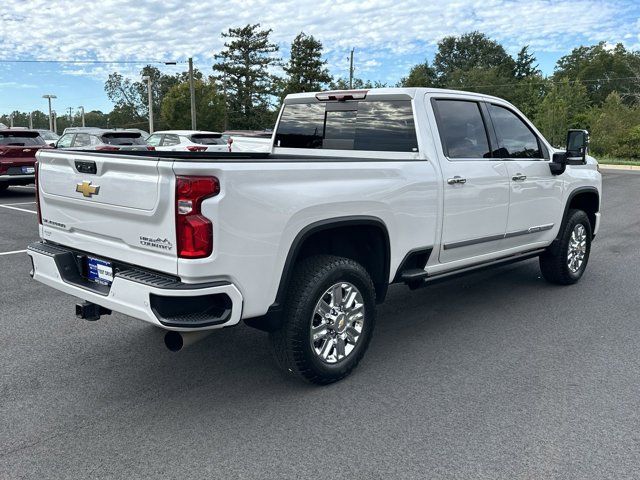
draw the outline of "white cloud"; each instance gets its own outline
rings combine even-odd
[[[105,0],[98,2],[79,2],[75,0],[3,0],[0,16],[0,46],[4,57],[10,55],[22,59],[164,61],[197,57],[201,68],[211,65],[213,53],[224,47],[220,33],[230,27],[259,22],[265,27],[273,28],[273,40],[281,45],[285,55],[290,41],[301,30],[314,35],[324,43],[332,72],[343,76],[348,68],[348,51],[355,46],[358,69],[375,79],[377,71],[386,76],[394,74],[398,77],[406,73],[406,57],[411,56],[424,58],[432,54],[438,41],[445,36],[478,30],[503,43],[510,53],[515,53],[521,46],[529,44],[535,53],[551,52],[564,53],[577,44],[604,41],[612,43],[621,42],[633,47],[639,41],[637,20],[640,9],[634,1],[572,0],[561,1],[541,0],[458,0],[450,2],[407,0],[400,2],[389,0],[314,0],[230,0],[222,1],[180,0],[155,1]],[[69,74],[102,78],[112,70],[111,66],[75,65],[66,69]],[[139,66],[118,66],[118,71],[137,72]]]

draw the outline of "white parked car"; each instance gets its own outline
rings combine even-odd
[[[178,130],[166,130],[152,133],[146,140],[148,145],[159,151],[179,151],[202,152],[229,152],[228,143],[221,133],[208,131]]]
[[[601,179],[596,160],[586,154],[588,137],[584,130],[569,131],[566,151],[556,151],[521,111],[502,99],[470,92],[421,88],[393,88],[288,95],[283,104],[270,153],[214,153],[195,156],[188,152],[91,152],[39,150],[38,199],[41,241],[28,246],[34,279],[85,301],[75,306],[78,317],[93,320],[114,310],[167,330],[164,343],[175,351],[215,330],[244,322],[269,333],[277,362],[288,372],[315,383],[331,383],[349,374],[363,357],[374,331],[377,304],[383,302],[390,283],[404,283],[413,289],[484,268],[537,257],[543,277],[551,283],[569,285],[581,280],[600,224]],[[548,289],[539,290],[539,302],[549,301]],[[455,308],[465,308],[463,288]],[[517,293],[506,290],[495,295],[511,295],[517,303]],[[567,289],[566,297],[579,295],[581,290]]]

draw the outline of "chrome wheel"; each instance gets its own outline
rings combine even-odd
[[[341,282],[335,284],[326,290],[317,303],[311,320],[310,339],[312,350],[324,363],[334,364],[349,356],[354,349],[361,336],[364,320],[364,301],[361,293],[353,284],[346,282]]]
[[[587,247],[587,231],[583,224],[579,223],[574,228],[570,238],[568,246],[567,265],[569,269],[572,273],[577,273],[583,265]]]

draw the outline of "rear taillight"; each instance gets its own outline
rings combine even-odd
[[[41,226],[42,224],[42,220],[40,204],[39,189],[39,163],[37,160],[34,164],[35,190],[35,194],[37,213],[38,221]]]
[[[177,249],[178,257],[192,259],[208,257],[213,252],[213,231],[211,221],[202,215],[201,206],[203,200],[218,194],[220,190],[219,180],[215,177],[201,176],[176,176],[176,191],[175,200]]]
[[[148,146],[146,147],[148,151],[154,151],[156,150],[155,147],[156,146]]]
[[[120,148],[116,146],[102,145],[104,146],[100,146],[96,147],[96,150],[101,151],[116,151],[120,150]]]
[[[192,152],[202,152],[207,151],[207,147],[206,146],[202,146],[190,145],[186,147],[187,149],[188,150]]]

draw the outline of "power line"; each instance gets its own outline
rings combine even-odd
[[[588,79],[564,80],[552,81],[547,79],[541,78],[539,80],[523,83],[497,84],[475,85],[449,85],[445,88],[477,88],[500,87],[536,86],[543,84],[552,84],[575,83],[596,83],[606,81],[631,80],[640,81],[640,76],[634,76],[632,77],[600,78],[598,79]]]
[[[156,60],[148,61],[121,61],[83,60],[47,60],[25,59],[27,60],[19,59],[0,59],[0,63],[46,63],[69,64],[132,64],[136,65],[145,64],[153,64],[176,65],[179,63],[187,63],[183,61],[160,61]]]

